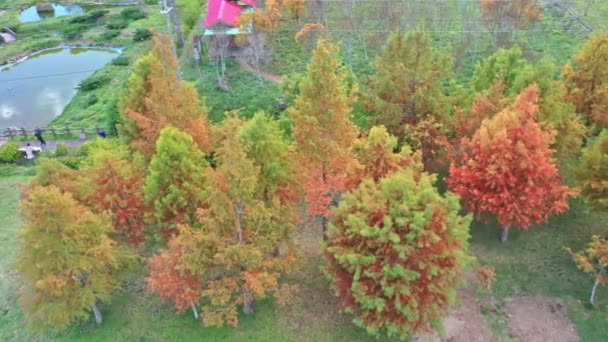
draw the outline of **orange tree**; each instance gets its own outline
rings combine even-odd
[[[402,337],[427,331],[440,324],[455,295],[455,291],[468,257],[468,241],[471,216],[459,216],[460,207],[457,196],[448,192],[445,197],[440,195],[434,185],[435,177],[410,168],[405,168],[389,175],[376,183],[371,179],[367,179],[351,192],[344,195],[338,207],[332,210],[327,242],[324,246],[324,253],[327,263],[325,270],[345,312],[354,315],[354,322],[374,335],[384,332]]]
[[[552,156],[554,151],[549,148],[554,132],[544,131],[534,119],[537,112],[538,88],[534,85],[524,90],[510,107],[503,110],[491,119],[484,121],[473,137],[463,142],[463,155],[458,164],[452,163],[449,177],[447,181],[450,189],[460,195],[467,208],[479,215],[494,214],[504,230],[500,241],[507,241],[509,228],[515,224],[524,229],[529,228],[531,224],[546,221],[551,214],[564,212],[568,207],[567,197],[574,195],[573,191],[563,184],[558,169]]]
[[[348,171],[355,161],[351,148],[358,134],[357,127],[350,121],[351,108],[349,104],[352,100],[346,87],[345,73],[337,58],[337,47],[321,39],[314,51],[305,77],[300,83],[300,92],[289,112],[293,120],[293,134],[296,142],[297,164],[303,175],[303,187],[306,193],[307,208],[308,214],[321,216],[324,235],[327,227],[327,214],[332,201],[338,194],[346,189]]]

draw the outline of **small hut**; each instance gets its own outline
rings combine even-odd
[[[242,0],[238,1],[222,0],[209,0],[208,5],[208,12],[203,24],[204,32],[204,36],[208,37],[209,47],[208,55],[210,59],[218,59],[223,49],[226,57],[238,57],[242,54],[243,48],[238,46],[235,42],[234,37],[240,34],[249,34],[252,30],[251,26],[247,27],[237,26],[237,21],[240,15],[246,11],[251,11],[258,6],[257,0]]]

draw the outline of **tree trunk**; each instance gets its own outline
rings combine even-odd
[[[243,242],[243,234],[241,222],[240,218],[241,212],[240,205],[234,204],[233,203],[233,207],[235,212],[236,221],[236,225],[238,237],[239,244],[242,244]]]
[[[193,301],[191,301],[191,306],[193,313],[195,319],[198,320],[199,320],[199,314]]]
[[[168,4],[171,8],[170,16],[174,26],[176,34],[177,42],[178,47],[182,48],[183,47],[185,42],[183,32],[181,26],[181,22],[179,16],[178,8],[175,0],[167,0]]]
[[[243,290],[243,313],[247,315],[254,313],[253,308],[253,294],[251,290],[250,289],[247,289]]]
[[[103,319],[101,312],[97,306],[95,302],[92,306],[92,310],[94,314],[95,320],[97,324],[101,324]]]
[[[322,218],[322,228],[323,240],[326,241],[327,241],[327,226],[328,224],[326,215],[323,215]],[[323,163],[322,168],[322,178],[323,184],[326,184],[327,182],[326,167],[325,163]]]
[[[589,301],[589,303],[592,307],[594,305],[594,301],[597,288],[597,287],[599,283],[599,278],[603,275],[604,271],[604,267],[602,267],[598,272],[595,279],[594,286],[593,286]]]
[[[505,243],[508,239],[508,235],[510,227],[510,225],[504,225],[502,228],[501,239],[501,243]]]

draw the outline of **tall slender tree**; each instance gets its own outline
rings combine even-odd
[[[300,83],[300,92],[289,112],[293,120],[293,134],[296,142],[297,162],[303,173],[303,187],[306,193],[307,209],[309,214],[321,216],[324,235],[327,227],[327,216],[330,205],[335,196],[346,189],[347,174],[355,160],[351,147],[358,134],[356,126],[351,122],[350,97],[346,87],[344,70],[337,58],[338,49],[333,45],[321,39],[315,49],[305,77]]]
[[[521,93],[510,108],[505,109],[490,119],[484,121],[471,140],[465,139],[463,156],[458,165],[451,163],[448,186],[461,197],[467,207],[479,216],[486,214],[495,215],[503,230],[501,241],[506,242],[510,226],[517,225],[523,229],[527,229],[534,223],[546,221],[551,214],[564,212],[568,207],[567,197],[574,195],[574,191],[563,185],[558,169],[552,156],[554,151],[549,147],[554,132],[543,131],[535,120],[538,110],[537,104],[539,89],[533,85]]]
[[[563,72],[563,78],[566,85],[566,98],[576,106],[577,112],[583,116],[587,123],[596,125],[599,129],[608,128],[608,71],[606,67],[606,60],[608,60],[608,34],[605,32],[597,32],[581,47],[574,57],[573,65],[565,65]]]
[[[152,52],[138,61],[129,80],[121,101],[120,107],[123,114],[120,127],[121,135],[126,137],[134,148],[149,158],[154,152],[154,145],[163,127],[168,126],[176,127],[192,136],[199,147],[206,152],[210,152],[210,135],[207,115],[208,111],[194,86],[178,79],[176,72],[177,61],[172,53],[170,40],[167,35],[155,34]]]
[[[608,210],[608,129],[604,129],[597,139],[597,140],[583,150],[583,154],[579,165],[576,170],[576,177],[581,194],[587,203],[590,209],[597,211],[603,211]]]
[[[374,72],[369,80],[369,94],[366,98],[367,108],[376,115],[376,123],[386,126],[388,131],[399,139],[403,139],[406,125],[415,125],[422,119],[432,116],[439,122],[443,122],[443,116],[447,111],[447,99],[445,95],[443,82],[450,76],[450,59],[433,48],[430,40],[424,32],[399,33],[390,35],[380,55],[372,65]]]
[[[120,268],[122,261],[122,254],[108,235],[112,230],[111,223],[103,216],[96,215],[74,200],[70,194],[63,192],[54,186],[32,188],[22,203],[23,226],[18,233],[20,245],[16,260],[16,267],[25,282],[19,294],[27,320],[32,328],[39,329],[49,328],[61,329],[78,320],[89,318],[92,310],[98,323],[101,323],[102,315],[95,303],[108,300],[117,285],[116,270]]]
[[[176,224],[194,224],[197,209],[201,206],[206,196],[208,164],[204,158],[203,154],[196,146],[193,140],[189,135],[171,127],[167,127],[162,130],[156,145],[156,153],[149,164],[149,173],[145,181],[144,188],[145,198],[154,209],[156,223],[161,228],[161,235],[166,237],[175,232]]]

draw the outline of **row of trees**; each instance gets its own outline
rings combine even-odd
[[[210,124],[206,117],[207,109],[192,86],[177,80],[168,38],[157,35],[152,53],[138,61],[121,102],[120,140],[96,142],[82,149],[82,168],[74,171],[53,160],[41,161],[37,176],[24,189],[22,243],[17,266],[24,279],[23,307],[33,326],[62,328],[95,310],[97,301],[107,300],[132,263],[145,256],[150,269],[145,281],[149,290],[173,302],[179,312],[190,310],[207,325],[238,324],[238,307],[251,314],[255,300],[273,296],[279,304],[287,303],[298,287],[284,277],[298,266],[294,231],[301,219],[299,210],[304,204],[308,217],[318,218],[324,238],[325,272],[344,307],[371,334],[383,332],[400,336],[427,331],[438,324],[451,303],[461,274],[470,257],[467,249],[471,216],[462,216],[459,201],[479,218],[495,218],[503,227],[503,242],[511,226],[526,228],[568,208],[568,199],[576,192],[562,183],[555,155],[563,160],[579,154],[583,135],[593,137],[604,128],[599,109],[608,81],[590,67],[598,57],[589,46],[608,45],[604,35],[597,35],[583,47],[561,79],[554,79],[550,64],[531,65],[522,58],[519,49],[501,50],[479,65],[469,90],[450,81],[449,59],[435,50],[424,33],[394,34],[374,64],[375,73],[359,85],[339,60],[337,46],[320,39],[306,73],[293,90],[294,101],[287,112],[288,134],[269,114],[259,113],[247,121],[233,111],[219,124]],[[593,205],[607,203],[606,132],[585,150],[578,175],[584,197]],[[447,193],[441,194],[434,184],[437,176],[431,173],[449,168]],[[588,91],[590,105],[578,107],[575,100]],[[592,89],[583,81],[592,78],[596,80]],[[361,129],[354,122],[373,122]],[[153,256],[144,254],[144,241]]]

